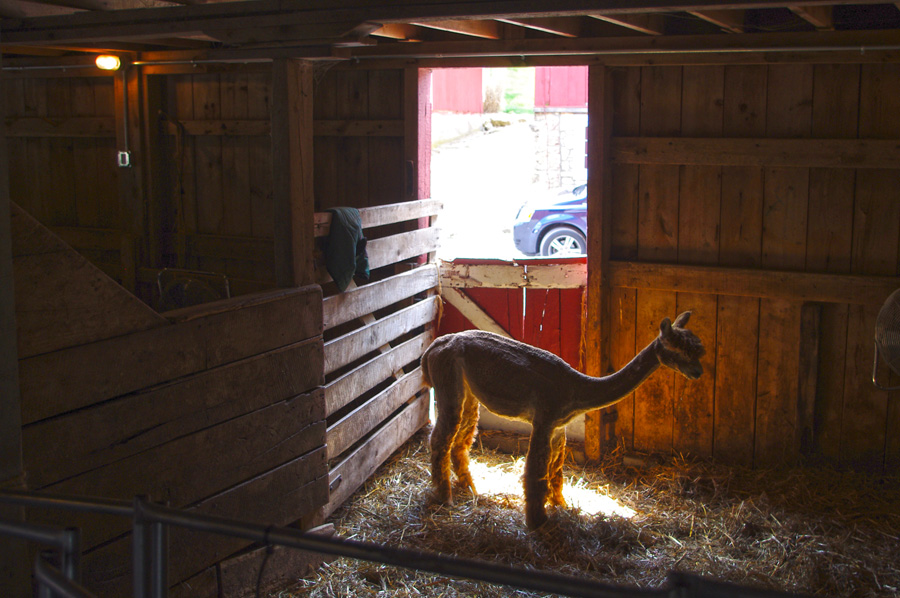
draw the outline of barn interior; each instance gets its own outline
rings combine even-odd
[[[0,280],[0,488],[125,500],[141,494],[174,508],[305,530],[321,526],[397,450],[428,423],[428,395],[417,360],[436,335],[460,328],[494,328],[527,341],[535,325],[521,312],[530,299],[557,306],[555,325],[541,319],[541,342],[593,377],[620,370],[657,335],[661,319],[692,310],[691,328],[705,343],[704,376],[693,382],[659,371],[623,402],[585,419],[584,459],[597,464],[614,449],[629,453],[679,455],[749,468],[833,466],[878,477],[900,473],[900,394],[873,385],[873,363],[885,387],[896,386],[898,375],[872,356],[880,308],[900,282],[900,4],[853,1],[563,0],[550,7],[520,0],[451,3],[437,0],[388,4],[305,0],[0,0]],[[430,68],[589,65],[588,258],[548,263],[436,263],[440,205],[429,197]],[[171,532],[168,583],[192,595],[239,595],[251,588],[265,551],[247,540]],[[3,506],[8,519],[82,529],[82,584],[99,595],[128,595],[132,586],[129,523],[116,516]],[[326,264],[333,219],[357,208],[371,275],[339,286]],[[5,540],[0,568],[8,595],[29,595],[32,546]],[[98,67],[98,55],[114,56],[115,70]]]

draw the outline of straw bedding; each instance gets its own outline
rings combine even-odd
[[[534,533],[525,528],[520,478],[525,458],[492,450],[477,440],[472,450],[472,462],[491,479],[506,479],[506,486],[495,494],[480,490],[479,496],[457,491],[454,506],[435,505],[430,499],[428,433],[425,429],[396,454],[332,518],[338,535],[358,540],[588,578],[606,583],[646,588],[662,587],[669,570],[685,571],[743,585],[830,596],[899,596],[900,584],[900,480],[818,467],[775,471],[735,468],[678,457],[635,459],[613,450],[601,464],[592,467],[566,466],[564,494],[571,505],[565,509],[549,509],[550,521]],[[273,594],[281,598],[332,596],[423,596],[428,597],[538,595],[502,587],[338,558],[292,588]],[[591,514],[573,504],[572,496],[602,498],[615,508],[608,514]]]

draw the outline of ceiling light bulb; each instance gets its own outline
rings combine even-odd
[[[120,61],[118,57],[114,55],[99,55],[96,59],[96,66],[103,70],[110,70],[112,71],[117,70],[120,66]]]

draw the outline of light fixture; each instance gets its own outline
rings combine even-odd
[[[119,69],[120,65],[120,59],[114,55],[98,55],[95,62],[97,67],[103,70],[115,71]]]

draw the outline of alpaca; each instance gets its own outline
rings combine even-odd
[[[527,526],[534,530],[547,521],[545,505],[566,506],[562,493],[562,469],[565,453],[565,425],[578,415],[614,404],[635,390],[662,364],[692,380],[700,377],[703,370],[699,360],[705,353],[701,340],[684,327],[692,312],[684,312],[672,323],[667,317],[661,322],[659,335],[624,368],[606,377],[594,378],[578,372],[554,354],[490,332],[473,330],[442,336],[432,343],[421,358],[426,381],[435,391],[437,420],[430,439],[432,478],[438,502],[452,503],[450,480],[451,461],[460,486],[475,490],[469,467],[468,453],[477,426],[479,401],[495,414],[530,423],[533,427],[525,464],[524,485]]]

